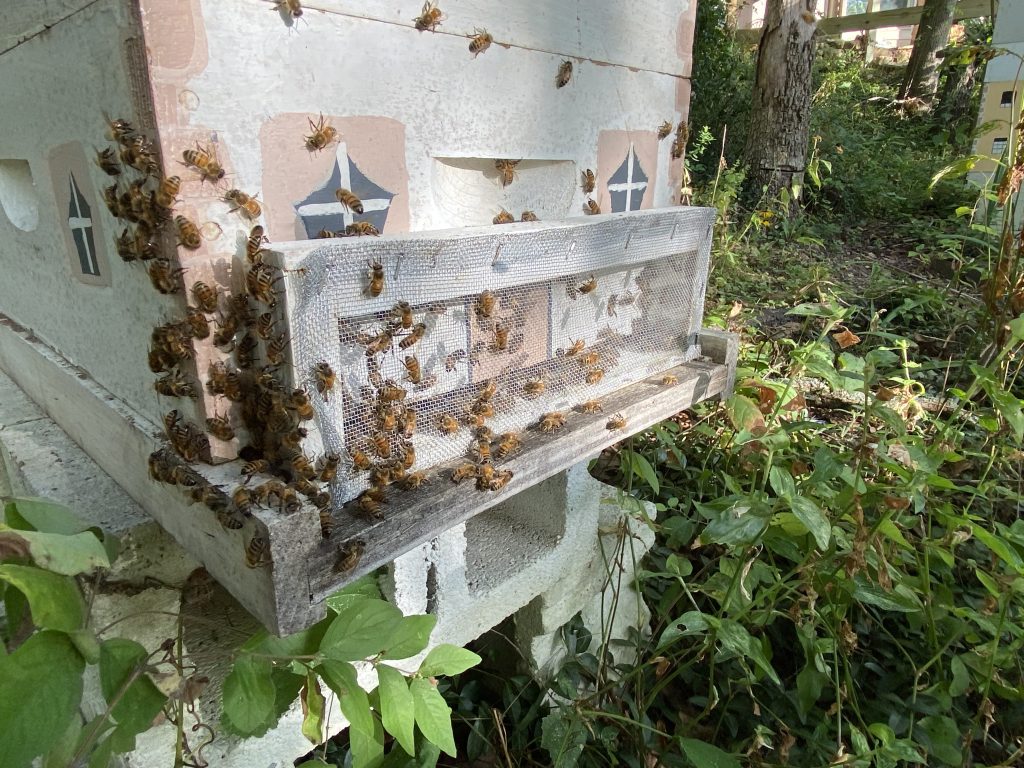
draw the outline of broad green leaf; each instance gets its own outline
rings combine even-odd
[[[18,497],[7,501],[4,508],[5,520],[12,528],[67,535],[73,535],[86,530],[88,526],[76,518],[66,506],[39,497]]]
[[[890,519],[884,519],[878,524],[877,528],[878,532],[904,549],[911,551],[912,547],[896,524]]]
[[[402,749],[409,755],[415,755],[415,738],[414,734],[415,712],[413,697],[405,677],[397,670],[385,664],[378,664],[377,669],[379,682],[378,695],[379,693],[381,718],[385,731],[395,737]]]
[[[325,738],[323,733],[326,705],[326,700],[320,688],[318,678],[313,672],[309,672],[302,690],[300,696],[304,716],[301,728],[302,734],[314,745],[320,744]]]
[[[121,638],[112,638],[101,643],[99,669],[101,688],[105,699],[110,704],[117,700],[110,714],[118,726],[112,737],[120,744],[127,744],[129,749],[134,748],[134,737],[148,729],[165,704],[166,697],[143,671],[147,663],[148,653],[142,645],[134,641]]]
[[[388,639],[387,648],[380,658],[390,660],[405,659],[417,654],[424,650],[429,642],[430,636],[436,624],[436,616],[432,614],[404,616],[398,627]]]
[[[451,711],[436,687],[424,678],[418,678],[411,681],[410,689],[414,702],[415,721],[420,731],[427,740],[436,745],[444,752],[452,757],[457,756],[451,721]]]
[[[336,768],[336,766],[325,762],[317,756],[296,765],[295,768]]]
[[[829,682],[829,678],[815,667],[811,660],[798,674],[796,680],[799,710],[801,722],[805,722],[807,715],[813,711],[824,687]]]
[[[67,727],[56,743],[48,750],[42,760],[41,768],[66,768],[71,764],[74,753],[83,729],[81,718],[77,714],[70,719]]]
[[[262,735],[275,723],[275,687],[271,677],[272,667],[268,660],[249,655],[243,655],[237,659],[223,686],[223,712],[233,730],[242,735]]]
[[[307,629],[290,635],[282,636],[272,635],[264,630],[260,630],[241,647],[241,651],[255,653],[263,655],[287,657],[314,655],[318,650],[323,637],[330,623],[331,618],[325,618]]]
[[[776,495],[780,497],[792,496],[797,494],[795,483],[792,474],[786,469],[777,465],[772,465],[769,471],[769,482]]]
[[[948,716],[930,715],[919,720],[914,730],[918,741],[922,743],[932,756],[947,765],[954,765],[958,766],[962,764],[962,739],[960,729],[955,721]]]
[[[970,677],[969,672],[966,666],[959,656],[953,656],[950,661],[950,666],[951,680],[948,692],[951,697],[958,697],[966,693],[970,686]]]
[[[781,682],[766,656],[759,641],[750,634],[739,622],[727,619],[721,621],[717,631],[717,636],[723,647],[749,659],[778,686]]]
[[[83,659],[66,636],[60,632],[44,631],[33,635],[12,653],[0,658],[0,755],[0,768],[24,768],[36,757],[56,746],[64,736],[77,712],[83,689],[82,677],[85,666]]]
[[[660,485],[656,471],[647,458],[640,454],[630,451],[629,458],[633,473],[640,477],[651,489],[654,495],[658,495],[660,491]]]
[[[910,613],[920,610],[921,606],[919,602],[911,596],[895,592],[887,592],[875,585],[859,580],[853,592],[853,598],[863,603],[880,608],[884,610]]]
[[[709,629],[709,620],[715,617],[708,617],[697,611],[688,611],[670,623],[663,632],[657,646],[658,650],[664,649],[680,637],[702,634]]]
[[[440,644],[432,649],[427,655],[420,666],[419,672],[422,676],[429,677],[443,675],[457,675],[481,662],[481,657],[469,650],[449,644]]]
[[[71,578],[30,566],[7,564],[0,566],[0,581],[6,582],[25,595],[28,601],[33,621],[37,627],[68,632],[81,628],[84,618],[84,603],[75,581]]]
[[[741,764],[736,758],[713,745],[706,742],[690,738],[679,738],[680,745],[689,761],[697,768],[741,768]]]
[[[350,729],[366,735],[373,735],[375,726],[368,697],[365,691],[359,686],[355,669],[350,663],[327,660],[317,666],[316,671],[320,674],[324,681],[338,697],[340,709],[350,724]]]
[[[541,724],[542,732],[541,745],[548,752],[553,768],[570,768],[576,765],[587,741],[588,735],[586,728],[579,718],[571,709],[559,708],[552,710],[543,720]]]
[[[359,601],[345,608],[330,624],[321,643],[320,650],[323,655],[329,658],[342,661],[356,661],[375,656],[386,649],[390,635],[398,629],[403,618],[401,611],[393,605],[382,600],[360,598]]]
[[[1008,545],[1004,539],[991,533],[987,528],[972,521],[966,522],[975,537],[1005,563],[1011,567],[1019,573],[1024,572],[1024,564],[1017,552]]]
[[[367,574],[352,582],[328,597],[326,601],[329,608],[337,613],[346,605],[351,598],[360,598],[381,599],[381,594],[377,578],[372,574]]]
[[[91,531],[72,535],[45,533],[34,531],[25,531],[20,534],[29,544],[30,554],[36,566],[59,574],[72,576],[88,572],[96,568],[107,568],[111,565],[102,543]]]
[[[961,177],[969,173],[980,160],[988,159],[980,155],[969,155],[960,158],[939,170],[933,177],[928,187],[929,191],[932,191],[936,185],[944,179]]]
[[[808,497],[803,496],[786,497],[786,501],[793,513],[804,525],[812,535],[819,549],[824,551],[828,548],[831,538],[831,525],[824,511]]]
[[[767,527],[770,519],[770,510],[763,505],[742,500],[737,502],[711,519],[699,538],[705,543],[715,543],[727,546],[743,546],[751,544],[759,538]]]
[[[726,412],[730,421],[735,429],[739,431],[744,430],[756,435],[765,431],[765,423],[764,418],[755,402],[746,396],[739,394],[735,394],[725,402]]]
[[[352,757],[352,768],[377,768],[382,765],[384,758],[384,734],[381,724],[376,717],[371,717],[374,728],[368,733],[358,730],[349,730],[349,740]]]
[[[88,664],[98,664],[101,656],[101,651],[100,644],[96,636],[91,630],[83,629],[68,633],[69,638]]]
[[[88,768],[108,768],[111,762],[115,749],[113,736],[111,735],[99,741],[89,758]]]
[[[869,725],[868,730],[874,737],[880,741],[883,747],[889,747],[895,740],[895,733],[891,727],[883,723],[876,722]]]

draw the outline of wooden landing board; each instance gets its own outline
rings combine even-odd
[[[430,471],[431,484],[412,492],[393,491],[384,509],[384,520],[370,523],[351,514],[349,506],[341,511],[342,518],[330,542],[319,548],[309,567],[313,603],[319,602],[346,583],[385,564],[449,528],[472,517],[617,442],[703,400],[728,392],[734,369],[723,363],[692,361],[665,372],[678,377],[678,385],[663,385],[660,375],[627,386],[602,398],[602,414],[567,413],[565,427],[548,434],[535,428],[524,434],[524,446],[507,461],[494,461],[496,471],[511,469],[515,474],[506,487],[497,492],[476,490],[472,478],[457,485],[450,480],[450,470],[460,461]],[[356,540],[365,542],[365,552],[357,567],[342,576],[333,571],[339,549]],[[610,418],[620,415],[626,420],[625,428],[612,430],[606,428]]]

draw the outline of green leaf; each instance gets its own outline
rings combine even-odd
[[[746,396],[739,394],[735,394],[726,401],[725,406],[727,415],[734,428],[738,431],[744,430],[756,435],[765,431],[765,423],[764,418],[755,402]]]
[[[639,476],[650,488],[655,495],[660,494],[660,485],[656,471],[647,458],[636,452],[630,451],[630,461],[633,473]]]
[[[268,660],[249,655],[242,655],[236,661],[223,686],[223,712],[233,730],[242,735],[262,735],[275,723],[275,687],[271,677],[272,667]]]
[[[118,727],[112,737],[120,743],[129,744],[128,749],[134,748],[134,737],[150,728],[166,701],[166,697],[142,670],[147,666],[148,653],[142,645],[134,641],[121,638],[112,638],[101,643],[100,650],[99,670],[101,689],[108,705],[117,700],[110,713]]]
[[[377,578],[372,574],[367,574],[348,584],[343,588],[329,596],[326,600],[328,607],[338,614],[342,607],[347,604],[351,598],[360,598],[381,599],[381,594]]]
[[[933,176],[928,188],[931,192],[938,183],[947,178],[957,178],[965,175],[972,170],[980,160],[987,159],[980,155],[968,155],[957,160],[941,169]]]
[[[542,733],[541,745],[548,752],[554,768],[570,768],[576,765],[587,741],[588,736],[586,728],[575,713],[565,707],[551,710],[541,723]]]
[[[314,757],[295,766],[295,768],[336,768],[336,766],[325,762],[318,757]]]
[[[89,758],[88,768],[108,768],[111,762],[115,749],[113,736],[111,735],[98,743]]]
[[[410,755],[415,755],[415,739],[414,735],[415,709],[413,697],[405,677],[397,670],[385,664],[378,664],[377,668],[379,683],[378,689],[381,717],[384,729],[396,739],[403,750]]]
[[[749,659],[776,684],[781,686],[781,682],[766,656],[759,641],[750,634],[739,622],[727,619],[722,619],[717,630],[717,636],[723,647]]]
[[[420,665],[419,674],[426,677],[442,675],[457,675],[481,662],[481,657],[469,650],[449,644],[440,644],[432,649]]]
[[[68,632],[81,628],[84,620],[84,603],[75,581],[71,578],[30,566],[6,564],[0,566],[0,580],[5,581],[27,597],[34,624],[40,628],[53,629]]]
[[[424,678],[418,678],[411,681],[410,688],[414,702],[415,721],[420,731],[427,740],[436,745],[444,752],[452,757],[457,756],[451,721],[451,711],[436,687]]]
[[[392,660],[408,658],[417,654],[426,648],[431,634],[436,624],[436,616],[432,614],[404,616],[399,626],[388,639],[387,648],[380,658]]]
[[[700,536],[702,543],[715,543],[727,546],[743,546],[750,545],[760,537],[767,527],[770,519],[770,509],[764,505],[746,500],[742,500],[735,503],[712,518]],[[701,504],[694,504],[700,510],[706,506]]]
[[[831,538],[831,525],[824,511],[807,496],[792,496],[785,499],[793,513],[804,525],[814,538],[819,549],[824,551],[828,548]]]
[[[773,491],[778,497],[783,497],[796,495],[797,491],[793,477],[789,471],[784,468],[773,464],[769,470],[769,482]]]
[[[816,668],[812,659],[798,674],[796,681],[798,698],[799,712],[802,722],[806,722],[806,716],[813,711],[814,707],[818,700],[825,685],[829,682],[829,678]]]
[[[101,656],[101,650],[99,642],[96,636],[91,630],[83,629],[68,633],[69,638],[88,664],[98,664]]]
[[[66,768],[71,764],[78,742],[83,730],[80,716],[76,715],[70,719],[67,727],[55,744],[48,750],[43,758],[41,768]]]
[[[110,562],[102,542],[91,532],[87,532],[71,535],[25,531],[20,534],[29,544],[29,550],[33,560],[37,566],[58,574],[72,576],[88,572],[96,568],[109,568]]]
[[[970,686],[970,677],[969,672],[966,666],[959,656],[953,656],[950,661],[950,666],[951,680],[948,692],[951,697],[958,697],[966,693]]]
[[[370,716],[374,726],[369,734],[359,730],[350,730],[349,736],[352,758],[352,768],[376,768],[382,764],[384,759],[384,736],[382,727],[377,718]]]
[[[29,530],[66,535],[73,535],[86,530],[88,526],[76,518],[66,506],[39,497],[19,497],[8,500],[5,504],[4,513],[7,524],[16,529]]]
[[[316,670],[339,699],[339,705],[350,726],[350,730],[360,732],[364,735],[373,735],[375,727],[368,696],[358,683],[356,672],[353,666],[346,662],[327,660],[317,666]]]
[[[915,735],[932,756],[947,765],[961,765],[963,758],[962,754],[961,733],[956,721],[947,716],[930,715],[922,718],[915,727]]]
[[[326,701],[320,688],[318,678],[313,672],[309,672],[300,695],[304,715],[301,727],[301,732],[312,744],[317,745],[323,742],[324,738],[323,732],[326,706]]]
[[[909,613],[920,610],[921,604],[910,596],[894,592],[886,592],[875,585],[859,581],[853,592],[853,597],[863,603],[877,607],[884,610]]]
[[[390,635],[398,629],[403,618],[401,611],[393,605],[382,600],[359,598],[357,602],[346,607],[330,624],[320,646],[321,653],[329,658],[342,661],[356,661],[375,656],[386,649]]]
[[[0,768],[24,768],[36,757],[57,746],[77,713],[82,694],[85,663],[68,638],[60,632],[42,631],[31,636],[11,654],[0,658],[0,740],[3,744],[0,754]]]
[[[731,755],[723,751],[717,747],[706,742],[695,739],[679,737],[679,742],[687,758],[697,768],[741,768],[739,761]]]

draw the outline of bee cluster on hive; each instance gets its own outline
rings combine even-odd
[[[311,452],[342,456],[342,463],[331,485],[334,511],[374,521],[388,516],[388,506],[432,483],[456,483],[469,494],[499,492],[513,476],[515,456],[528,441],[555,433],[585,414],[603,413],[603,396],[641,379],[660,373],[696,357],[703,288],[698,279],[705,254],[695,247],[665,256],[662,244],[677,224],[668,211],[610,235],[596,219],[586,228],[534,225],[511,236],[499,233],[475,239],[385,239],[316,247],[290,271],[288,290],[294,384],[308,387],[323,366],[333,371],[331,387],[310,396],[315,413],[306,443]],[[606,428],[615,431],[629,427],[621,414],[606,413]],[[676,383],[672,377],[663,378],[665,387]]]

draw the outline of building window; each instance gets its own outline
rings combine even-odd
[[[68,223],[79,259],[82,275],[100,276],[96,253],[96,249],[93,234],[93,225],[90,206],[81,192],[73,174],[69,174],[70,193],[68,219]]]
[[[994,156],[1001,156],[1006,148],[1008,139],[1004,137],[1002,138],[997,138],[993,140],[991,154]]]
[[[1002,92],[1000,102],[1000,107],[1008,108],[1012,106],[1014,98],[1014,91],[1009,90]]]

